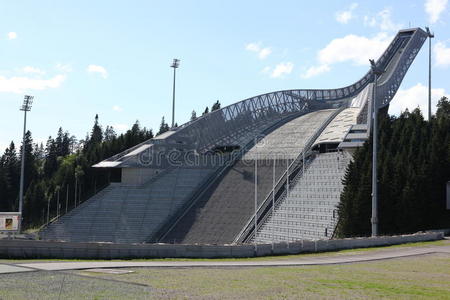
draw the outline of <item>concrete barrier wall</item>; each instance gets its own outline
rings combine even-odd
[[[45,258],[68,259],[108,259],[157,258],[235,258],[306,253],[330,251],[359,248],[393,245],[405,243],[431,241],[444,238],[444,232],[427,232],[408,235],[390,236],[312,241],[305,240],[288,243],[284,243],[249,245],[183,245],[161,244],[120,244],[98,243],[82,243],[60,242],[25,240],[0,240],[0,258]]]

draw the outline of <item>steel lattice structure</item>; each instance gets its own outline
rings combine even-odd
[[[183,125],[168,133],[162,138],[157,138],[149,140],[112,157],[96,165],[96,167],[123,167],[131,165],[125,162],[130,159],[130,154],[139,151],[140,147],[147,145],[158,148],[163,151],[171,149],[194,150],[198,153],[204,153],[218,146],[231,145],[243,146],[256,137],[258,133],[287,117],[305,114],[319,109],[344,107],[369,84],[373,82],[374,76],[370,71],[354,84],[342,88],[332,89],[306,89],[286,90],[268,93],[249,98],[207,114]],[[397,91],[406,73],[427,37],[426,32],[419,28],[400,30],[383,54],[376,62],[376,66],[386,71],[379,79],[377,89],[379,108],[388,105]]]

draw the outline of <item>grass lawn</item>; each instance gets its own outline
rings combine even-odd
[[[450,254],[431,254],[426,255],[359,263],[336,265],[284,267],[200,268],[127,268],[135,273],[117,275],[75,270],[66,272],[59,271],[53,272],[42,271],[8,274],[0,274],[0,299],[162,299],[350,299],[450,299]],[[262,260],[285,259],[320,256],[353,255],[361,255],[370,251],[388,251],[404,247],[424,247],[450,245],[449,240],[408,244],[386,247],[357,249],[315,254],[309,254],[243,259],[247,260]],[[52,261],[58,260],[1,260],[5,263],[18,263]],[[184,261],[187,259],[167,259]]]
[[[351,298],[378,299],[382,298],[395,299],[450,299],[450,255],[434,254],[421,256],[363,263],[340,265],[293,267],[222,268],[165,269],[155,268],[134,268],[134,273],[119,275],[101,274],[84,271],[76,271],[72,273],[87,276],[92,276],[96,278],[113,279],[126,282],[143,284],[153,288],[149,295],[156,298],[233,299],[297,299],[301,298],[310,299],[346,299]]]

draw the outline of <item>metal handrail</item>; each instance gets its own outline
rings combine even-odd
[[[261,211],[260,217],[265,217],[261,214],[265,212],[267,207],[270,207],[271,203],[272,196],[275,192],[275,197],[281,198],[279,192],[281,188],[285,186],[285,183],[288,172],[290,178],[294,173],[294,179],[303,163],[303,157],[307,158],[310,154],[310,149],[315,141],[336,116],[346,108],[346,106],[343,106],[332,113],[322,124],[319,128],[314,135],[309,138],[303,149],[295,159],[291,163],[288,168],[280,177],[274,187],[268,194],[258,207],[256,213],[256,218]],[[248,239],[254,229],[251,225],[254,221],[255,217],[255,214],[253,214],[246,224],[236,237],[233,243],[237,243],[242,242]]]
[[[266,207],[260,209],[264,209],[264,213],[262,214],[258,223],[257,229],[259,230],[270,216],[269,210],[272,206],[266,205]],[[276,195],[278,194],[279,195],[275,197],[275,209],[277,209],[280,205],[283,200],[287,197],[287,192],[283,185],[280,194],[280,190]],[[294,174],[294,178],[289,181],[289,185],[293,187],[295,186],[301,176],[303,176],[302,167],[304,166],[300,165],[298,169],[296,174]],[[311,151],[307,157],[305,155],[305,165],[311,163],[315,157],[316,153],[312,152]],[[250,234],[244,242],[248,240],[248,238],[252,237]],[[271,201],[269,201],[268,204],[271,204]],[[305,168],[306,170],[306,165]]]
[[[85,197],[85,200],[81,201],[76,207],[75,205],[70,209],[68,209],[67,213],[63,213],[53,217],[50,220],[39,227],[38,232],[39,232],[47,228],[48,226],[57,221],[61,218],[72,213],[74,209],[80,207],[86,203],[90,199],[104,191],[110,184],[110,182],[109,182],[99,187],[101,188],[96,188],[96,192],[91,192],[89,197]]]
[[[241,159],[250,148],[255,145],[255,140],[251,140],[244,148],[238,151],[236,155],[230,155],[229,160],[225,162],[223,166],[218,168],[212,175],[208,177],[202,185],[198,188],[196,190],[190,198],[190,201],[186,202],[178,211],[178,212],[171,217],[157,229],[155,234],[153,235],[152,240],[159,242],[164,239],[177,224],[204,194],[216,181],[219,178],[240,159]],[[291,120],[311,111],[309,111],[294,114],[286,118],[284,118],[262,131],[262,135],[272,131]]]

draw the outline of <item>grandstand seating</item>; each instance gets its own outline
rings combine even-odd
[[[427,37],[427,33],[419,28],[400,30],[374,65],[385,71],[378,79],[377,86],[373,86],[374,78],[372,69],[354,84],[336,89],[299,89],[278,91],[255,96],[216,110],[135,146],[94,165],[98,168],[122,168],[123,182],[136,184],[150,180],[140,186],[129,186],[122,184],[112,184],[67,214],[50,224],[40,232],[41,238],[49,240],[112,242],[126,243],[153,242],[219,244],[250,241],[253,233],[250,228],[252,219],[261,220],[256,236],[257,242],[264,242],[327,238],[331,237],[337,220],[336,208],[342,188],[341,180],[350,159],[349,152],[325,152],[337,150],[355,151],[370,135],[372,108],[386,108],[398,89],[408,69]],[[203,158],[211,154],[231,159],[232,167],[187,167],[182,160],[176,169],[168,158],[168,153],[174,150]],[[258,202],[261,211],[254,216],[254,201],[255,161],[258,166]],[[269,203],[269,194],[278,197],[272,216]],[[290,177],[282,175],[289,160],[293,161]],[[287,180],[295,176],[286,195],[282,194]],[[274,176],[277,182],[275,193],[271,194]],[[301,158],[306,158],[305,173],[301,167]],[[228,149],[241,149],[228,156]],[[371,100],[376,89],[376,107]],[[155,169],[164,171],[152,177]],[[255,147],[252,141],[263,138]],[[161,157],[165,158],[161,164],[157,163]],[[273,164],[277,166],[273,176]],[[234,160],[237,152],[240,159]]]
[[[260,226],[257,235],[257,242],[269,242],[290,241],[304,239],[318,239],[329,238],[333,233],[337,218],[337,206],[342,188],[342,178],[350,158],[349,154],[345,152],[331,152],[318,154],[311,162],[306,165],[305,174],[299,173],[298,177],[292,183],[287,197],[285,196],[276,204],[274,214],[270,213],[265,223]]]
[[[213,185],[208,192],[204,194],[202,198],[194,204],[165,237],[162,241],[170,243],[231,243],[254,211],[254,169],[255,159],[261,157],[258,161],[258,204],[263,201],[272,188],[273,176],[273,160],[271,155],[277,158],[276,163],[276,176],[277,180],[285,169],[287,160],[292,159],[292,154],[298,154],[303,150],[303,146],[319,127],[335,110],[321,110],[298,118],[280,127],[267,135],[261,143],[255,146],[224,175],[217,184]],[[290,132],[291,138],[286,138],[286,131]],[[279,159],[285,155],[286,159]]]
[[[148,183],[141,186],[130,186],[113,183],[81,205],[48,226],[41,234],[42,238],[48,240],[57,240],[81,242],[87,242],[92,241],[125,243],[132,242],[146,242],[165,220],[177,211],[201,183],[212,173],[213,169],[209,168],[174,168],[162,173],[156,178]]]

